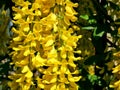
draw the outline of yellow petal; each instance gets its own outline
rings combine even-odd
[[[55,17],[57,16],[53,13],[50,14],[51,20],[55,21],[57,17]]]
[[[12,39],[15,41],[21,41],[23,39],[19,36]]]
[[[66,72],[67,68],[67,66],[66,65],[62,65],[61,68],[61,72],[64,73]]]
[[[36,10],[35,13],[35,15],[37,15],[41,16],[41,11],[40,10]]]
[[[21,90],[30,90],[31,83],[26,83],[22,86],[24,87],[21,87]]]
[[[91,65],[92,66],[89,66],[88,70],[89,74],[94,75],[95,73],[95,66]]]
[[[54,42],[55,41],[51,39],[50,41],[49,39],[45,45],[46,47],[51,46]]]
[[[114,85],[109,85],[110,88],[115,88]]]
[[[66,53],[62,53],[61,56],[64,60],[67,56]]]
[[[71,81],[69,88],[69,90],[78,90],[79,87],[76,83],[72,82]]]
[[[79,35],[78,37],[79,39],[82,38],[82,35]]]
[[[36,42],[34,41],[31,42],[31,47],[36,47]]]
[[[22,18],[22,15],[19,13],[15,15],[14,19],[18,19]]]
[[[28,32],[30,30],[29,26],[26,26],[26,28],[25,26],[23,30],[26,32]]]
[[[56,83],[57,80],[57,76],[53,76],[53,77],[50,81],[50,83]]]
[[[34,4],[33,2],[32,9],[36,10],[36,9],[40,8],[40,4],[35,2]]]
[[[58,5],[62,5],[63,3],[63,1],[61,0],[56,0],[56,2]]]
[[[36,79],[37,81],[38,87],[43,89],[44,87],[44,83],[43,85],[42,80],[43,79],[39,78],[39,75]]]
[[[120,65],[119,65],[114,68],[113,69],[112,73],[118,73],[116,72],[120,71]]]
[[[69,83],[67,77],[66,79],[65,74],[60,72],[59,79],[58,81],[61,82],[68,84]]]
[[[58,66],[54,66],[53,68],[53,72],[57,72],[58,70]]]
[[[69,58],[68,64],[73,67],[76,67],[76,65],[71,58],[70,60]]]
[[[25,56],[28,56],[30,54],[30,50],[28,49],[26,50],[25,51],[23,55]]]
[[[15,64],[19,66],[23,66],[28,65],[29,61],[28,62],[28,57],[26,57],[26,58],[20,61],[15,63]]]
[[[39,67],[44,65],[45,61],[45,59],[43,59],[40,55],[40,53],[37,53],[37,56],[35,56],[32,58],[32,62],[33,66],[38,68]]]
[[[120,80],[119,80],[113,84],[115,85],[113,86],[119,86],[120,84]]]
[[[64,35],[62,35],[61,38],[62,39],[65,41],[68,40],[68,37]]]
[[[25,78],[24,77],[20,77],[20,78],[15,81],[17,82],[23,82]]]
[[[15,47],[11,48],[16,51],[19,51],[21,49],[19,48]]]
[[[57,86],[55,83],[50,89],[51,90],[56,90]]]
[[[55,58],[57,58],[57,51],[54,46],[53,46],[51,50],[48,54],[48,59]]]
[[[30,78],[34,75],[33,74],[31,71],[28,71],[25,75],[25,77]]]
[[[64,83],[60,83],[59,86],[60,90],[66,90],[65,85]]]
[[[74,12],[73,8],[67,5],[65,8],[68,13],[73,13]]]
[[[78,82],[82,77],[81,76],[75,77],[71,76],[73,75],[68,74],[68,80],[71,82]]]
[[[81,50],[77,50],[79,51],[74,51],[74,53],[76,53],[81,54]]]
[[[54,24],[53,29],[54,32],[57,32],[58,30],[58,26],[57,28],[56,24]]]
[[[27,65],[23,67],[22,73],[27,73],[25,72],[29,71],[29,67]]]
[[[44,84],[40,83],[38,83],[38,87],[44,89]]]
[[[68,16],[64,16],[64,22],[69,26],[71,24],[68,18],[66,17]]]

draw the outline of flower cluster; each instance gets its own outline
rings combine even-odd
[[[113,62],[115,66],[113,69],[112,73],[114,73],[114,81],[112,82],[111,83],[110,87],[113,88],[115,88],[115,90],[120,90],[120,60],[119,62],[120,51],[117,52],[113,54],[115,58],[114,62]],[[111,65],[113,65],[112,62]]]
[[[14,65],[14,73],[10,76],[9,77],[12,81],[7,84],[10,86],[11,90],[64,90],[78,90],[78,85],[75,83],[80,80],[81,76],[80,77],[79,72],[75,63],[75,61],[77,61],[81,59],[80,57],[76,57],[75,58],[74,53],[81,53],[81,51],[75,51],[76,45],[77,47],[77,42],[81,36],[81,35],[77,36],[74,32],[74,29],[79,29],[71,23],[76,21],[77,19],[75,15],[78,13],[73,9],[79,5],[76,3],[74,3],[69,0],[13,0],[14,4],[15,2],[15,7],[13,7],[14,14],[14,18],[13,22],[15,26],[12,30],[14,34],[13,35],[13,39],[11,42],[10,46],[13,50],[14,51],[10,54],[12,57],[12,63],[10,63]]]

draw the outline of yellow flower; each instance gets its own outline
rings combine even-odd
[[[43,3],[42,9],[41,7],[43,15],[47,15],[50,11],[51,6],[52,7],[54,7],[55,3],[55,0],[49,0],[51,1],[46,0],[42,0],[42,5]]]
[[[58,86],[59,89],[57,90],[66,90],[65,84],[64,83],[60,83]]]
[[[94,75],[95,73],[95,66],[91,65],[90,65],[88,69],[89,74]]]
[[[53,45],[54,41],[55,40],[50,39],[52,40],[48,40],[45,45],[45,47],[47,47]]]
[[[40,56],[40,53],[36,53],[38,54],[32,58],[32,65],[37,68],[41,66],[44,66],[45,64],[45,62],[46,60]]]
[[[73,16],[77,14],[77,13],[73,8],[73,7],[77,7],[78,6],[77,2],[76,4],[73,3],[68,0],[66,0],[66,4],[65,9],[66,10],[64,18],[65,23],[69,26],[71,24],[70,21],[70,19],[73,23],[74,22],[77,20],[77,17]]]
[[[25,77],[30,78],[34,75],[33,74],[30,70],[28,66],[24,66],[22,71],[20,72],[25,73]]]
[[[57,58],[58,54],[57,56],[57,51],[54,46],[53,46],[49,53],[48,54],[48,59],[55,58]]]
[[[30,53],[30,49],[28,47],[23,54],[24,56],[28,56]]]
[[[14,20],[15,18],[15,20],[23,18],[21,17],[23,16],[19,13],[15,14]]]
[[[56,90],[56,85],[57,87],[56,83],[52,84],[46,84],[44,90]]]
[[[36,78],[39,89],[40,88],[44,89],[44,84],[42,83],[42,79],[37,76]]]
[[[29,57],[27,57],[19,61],[17,61],[14,63],[18,66],[22,66],[20,67],[27,65],[28,65],[29,61],[28,60]]]
[[[15,81],[13,82],[8,82],[8,84],[11,88],[11,90],[17,90],[18,89],[18,85]]]
[[[52,75],[47,74],[43,75],[43,83],[47,84],[56,83],[57,81],[57,75]]]
[[[25,78],[25,76],[23,76],[19,78],[15,81],[18,82],[24,82]]]
[[[76,82],[80,80],[81,78],[81,76],[77,77],[79,76],[75,77],[71,76],[73,75],[68,74],[68,80],[71,82]]]
[[[109,85],[109,87],[114,88],[116,89],[114,90],[120,90],[120,80],[116,81],[113,85]]]
[[[66,72],[68,68],[67,66],[68,64],[66,60],[62,60],[61,62],[60,73],[66,73]]]
[[[58,81],[61,83],[68,84],[69,84],[69,82],[64,73],[60,73]]]
[[[78,90],[78,88],[79,88],[77,84],[73,82],[71,82],[69,88],[69,90]]]
[[[119,65],[114,68],[113,69],[113,73],[118,73],[116,72],[120,71],[120,65]]]

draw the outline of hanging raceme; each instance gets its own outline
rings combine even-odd
[[[108,85],[112,88],[115,88],[115,90],[120,90],[120,81],[119,77],[120,71],[120,65],[119,65],[114,68],[113,69],[113,73],[115,73],[116,82],[115,80],[114,83],[112,81],[111,85]]]
[[[69,0],[17,0],[13,0],[14,4],[15,2],[15,7],[13,7],[14,13],[15,11],[13,23],[17,26],[12,29],[12,30],[14,34],[13,36],[13,40],[11,42],[10,48],[14,49],[13,50],[13,51],[10,55],[12,56],[12,60],[13,60],[12,64],[14,64],[15,70],[14,74],[8,77],[12,80],[12,81],[8,83],[12,90],[42,90],[40,89],[49,90],[78,90],[78,85],[75,83],[80,80],[81,76],[79,76],[79,72],[77,69],[77,65],[73,62],[81,59],[80,57],[76,57],[75,58],[74,53],[81,53],[81,51],[74,51],[74,50],[77,46],[77,42],[81,36],[81,35],[77,36],[74,32],[74,28],[72,28],[72,22],[75,22],[77,19],[75,15],[77,14],[73,7],[77,7],[78,5],[77,3],[73,3]],[[16,85],[15,87],[13,86]]]
[[[113,68],[112,66],[113,71],[111,72],[115,75],[113,75],[115,79],[114,78],[114,82],[113,80],[109,86],[110,86],[110,87],[115,89],[116,90],[120,90],[120,77],[119,79],[120,71],[120,60],[119,62],[120,51],[117,52],[112,55],[115,57],[116,57],[114,61],[114,63],[113,61],[111,65],[114,66],[115,64],[115,67]],[[113,63],[114,65],[112,65]]]

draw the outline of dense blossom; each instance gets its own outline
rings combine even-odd
[[[15,72],[10,76],[9,77],[12,81],[8,83],[12,90],[32,90],[30,89],[39,90],[43,89],[46,90],[78,90],[78,85],[75,83],[80,80],[81,77],[77,68],[77,66],[74,62],[81,59],[80,57],[76,57],[75,58],[74,53],[81,53],[81,51],[74,51],[77,46],[77,42],[81,36],[81,35],[77,36],[74,31],[75,28],[73,28],[72,23],[76,21],[77,19],[75,15],[77,15],[77,12],[73,9],[79,5],[76,3],[74,3],[69,0],[32,0],[34,1],[26,0],[14,0],[12,1],[16,4],[13,8],[14,14],[14,18],[13,22],[15,26],[15,27],[12,28],[13,34],[13,40],[11,40],[10,46],[13,50],[10,55],[12,56],[12,60],[13,60],[11,64],[13,64],[15,69]]]
[[[116,90],[120,90],[120,61],[119,60],[120,52],[119,51],[113,54],[115,58],[116,57],[115,61],[114,59],[114,63],[115,67],[113,69],[112,67],[112,72],[114,75],[114,80],[111,82],[110,87],[115,89]],[[111,65],[112,65],[112,64],[111,63]]]

